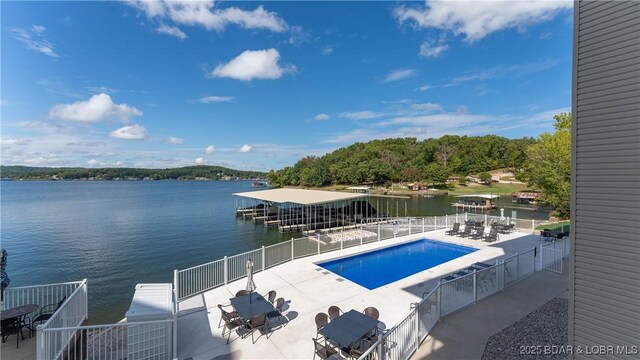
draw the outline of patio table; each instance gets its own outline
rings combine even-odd
[[[253,293],[236,297],[230,299],[231,304],[235,310],[243,319],[248,320],[256,316],[267,314],[275,310],[274,306],[258,293]]]
[[[376,328],[378,324],[378,320],[354,310],[351,310],[333,320],[328,324],[319,330],[319,333],[336,343],[342,348],[349,348],[354,343],[362,338]]]
[[[26,304],[28,305],[23,305],[11,308],[11,309],[0,311],[0,320],[7,320],[15,318],[17,319],[21,317],[31,313],[35,311],[39,308],[37,304]]]

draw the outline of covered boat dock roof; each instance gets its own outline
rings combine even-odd
[[[499,197],[499,195],[489,194],[469,194],[467,195],[458,195],[455,197],[462,198],[477,198],[488,199],[490,200],[495,199]]]
[[[330,203],[366,197],[368,194],[356,193],[350,193],[330,191],[314,190],[300,189],[283,188],[279,189],[273,189],[258,191],[254,191],[235,193],[232,195],[276,203],[289,203],[303,205],[313,205]]]

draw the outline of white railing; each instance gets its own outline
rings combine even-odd
[[[8,288],[4,292],[4,305],[5,309],[9,309],[18,306],[30,304],[35,304],[41,307],[47,305],[59,303],[63,298],[68,298],[82,283],[82,281],[77,281],[73,282],[50,284]]]
[[[569,250],[570,238],[563,238],[565,239],[556,240],[550,243],[544,244],[541,245],[541,265],[543,269],[552,271],[558,273],[562,273],[563,269],[563,260],[569,256]]]
[[[57,333],[50,333],[46,331],[55,328],[77,327],[83,324],[88,318],[88,288],[87,281],[85,278],[80,284],[66,299],[63,303],[45,323],[37,326],[37,342],[36,352],[38,360],[58,359],[71,344],[74,339],[73,334],[59,332]]]
[[[130,359],[142,360],[153,359],[170,359],[174,358],[173,345],[173,320],[161,320],[129,323],[125,322],[103,325],[75,326],[43,329],[38,332],[38,360],[50,360],[61,359],[82,360],[89,359],[93,360]],[[60,347],[60,339],[68,339],[73,340]]]
[[[441,318],[453,312],[474,304],[479,300],[503,290],[507,284],[504,280],[508,277],[514,278],[513,282],[524,278],[535,272],[535,250],[531,249],[505,259],[490,267],[447,281],[440,282],[435,288],[418,303],[412,305],[412,309],[406,317],[388,331],[380,336],[379,340],[368,349],[359,359],[400,360],[409,359],[417,350],[432,329]],[[508,264],[513,265],[508,271]],[[509,276],[508,272],[513,272]]]
[[[350,231],[368,231],[367,235],[361,232],[360,235],[343,236],[346,232],[341,232],[316,235],[290,240],[237,255],[228,257],[208,263],[181,270],[177,270],[178,274],[175,286],[178,290],[178,300],[182,300],[223,285],[246,276],[246,262],[250,257],[254,262],[254,272],[261,271],[295,259],[378,241],[382,241],[401,236],[448,228],[452,226],[454,222],[462,223],[467,220],[474,219],[485,222],[485,227],[493,222],[514,223],[520,230],[533,233],[537,223],[533,220],[519,220],[479,214],[460,213],[451,215],[401,218],[370,219]],[[505,282],[509,283],[510,277],[505,277]],[[513,264],[506,264],[510,271]],[[528,269],[529,265],[525,263],[524,268]],[[512,273],[518,273],[516,268]]]

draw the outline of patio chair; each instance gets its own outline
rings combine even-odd
[[[445,234],[448,235],[456,235],[460,230],[460,223],[456,223],[458,222],[454,223],[452,228],[451,229],[446,231]]]
[[[474,226],[466,224],[463,231],[458,233],[458,236],[463,237],[463,238],[466,237],[470,236],[473,228],[473,227]]]
[[[66,294],[59,302],[42,306],[39,311],[31,320],[31,330],[34,331],[37,323],[44,323],[50,319],[55,313],[63,304],[66,299]]]
[[[222,337],[224,337],[226,328],[229,332],[227,340],[227,344],[229,343],[231,334],[233,330],[237,329],[245,325],[245,321],[241,317],[237,317],[233,318],[228,315],[231,313],[226,312],[221,307],[221,318],[224,323],[224,327],[222,333]]]
[[[315,317],[315,321],[317,329],[317,332],[329,323],[329,317],[327,314],[323,313],[317,313]]]
[[[256,344],[255,342],[254,334],[256,330],[263,331],[267,332],[269,325],[269,319],[266,314],[262,314],[254,317],[250,319],[245,324],[245,328],[250,331],[252,338],[252,343]]]
[[[334,320],[342,314],[343,312],[338,306],[332,305],[334,306],[330,306],[328,310],[328,314],[332,322]]]
[[[286,320],[283,325],[284,327],[289,322],[283,314],[283,309],[285,301],[284,298],[278,298],[275,302],[275,310],[267,314],[267,317],[271,319],[272,318],[283,318]]]
[[[269,302],[273,304],[276,298],[276,291],[274,290],[272,290],[268,292],[267,297]]]
[[[482,239],[484,235],[484,230],[485,230],[484,226],[478,226],[480,227],[476,227],[476,232],[470,236],[470,238],[475,240],[478,239]]]
[[[244,295],[248,295],[250,292],[246,290],[239,290],[235,295],[235,297],[244,296]]]
[[[221,312],[221,315],[225,315],[226,316],[231,319],[237,318],[240,317],[238,313],[235,311],[228,312],[223,309],[223,307],[229,307],[232,305],[225,305],[219,304],[217,305]],[[220,328],[223,320],[222,316],[220,317],[218,328]]]
[[[313,359],[315,360],[316,356],[323,360],[327,360],[334,355],[338,355],[338,351],[334,349],[329,345],[327,345],[326,338],[311,338],[314,343],[314,355]],[[322,340],[324,340],[324,344],[321,343]]]
[[[25,325],[24,321],[20,318],[14,318],[10,319],[2,320],[1,325],[1,332],[2,342],[4,343],[10,335],[16,335],[17,339],[17,344],[16,348],[19,348],[19,341],[21,336],[24,341],[25,338],[22,330]]]
[[[379,311],[374,307],[368,307],[364,309],[363,313],[368,316],[377,320],[379,319]]]
[[[498,239],[498,228],[496,227],[492,227],[489,232],[484,238],[484,241],[490,242],[497,241]]]

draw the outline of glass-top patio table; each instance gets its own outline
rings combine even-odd
[[[318,331],[327,338],[340,345],[341,348],[348,348],[376,328],[378,324],[378,320],[354,310],[350,310],[332,321]]]
[[[230,299],[231,304],[237,313],[244,319],[248,320],[256,316],[267,314],[275,310],[274,306],[258,293],[253,293],[253,292],[248,295],[244,295],[236,297]]]

